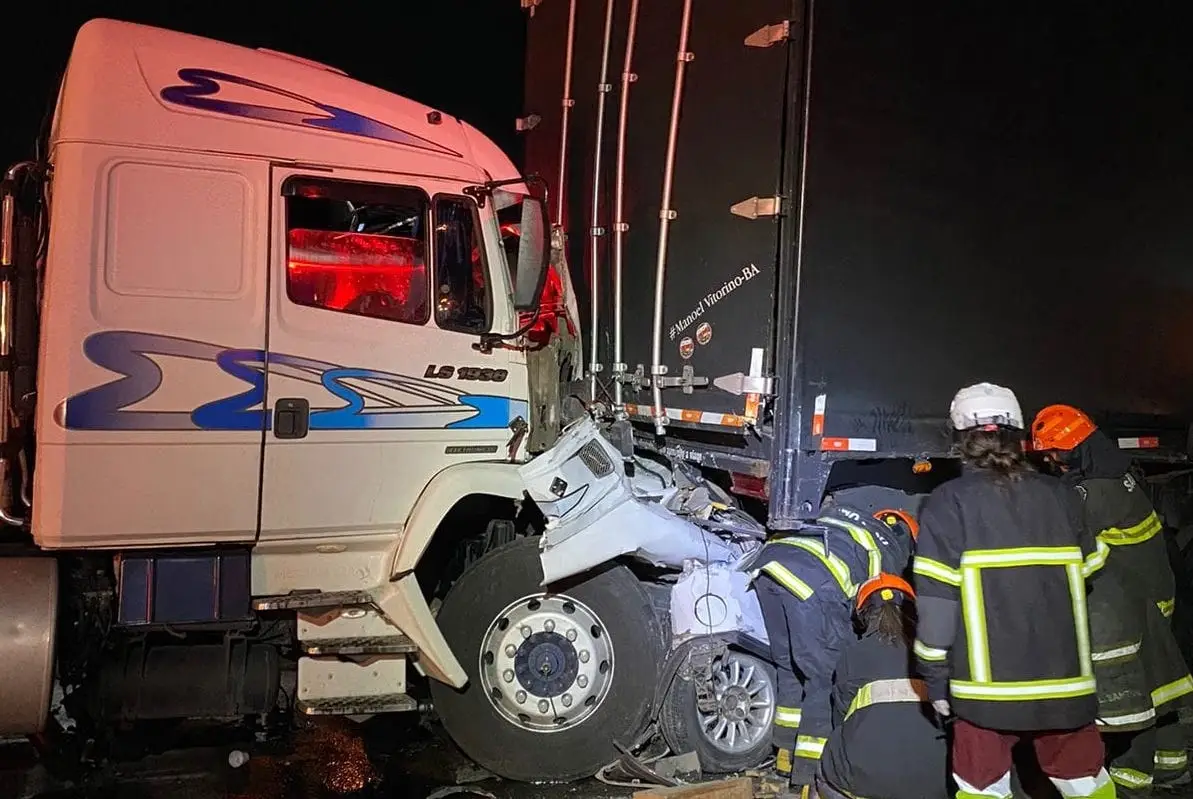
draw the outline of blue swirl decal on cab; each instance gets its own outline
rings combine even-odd
[[[201,68],[178,69],[178,78],[186,83],[163,88],[160,93],[162,100],[176,105],[244,118],[300,127],[314,128],[419,148],[459,158],[461,154],[430,140],[351,111],[314,100],[299,94],[237,75]],[[312,106],[322,114],[318,114],[219,98],[221,83],[241,86]]]
[[[223,431],[259,431],[271,429],[271,410],[265,407],[267,374],[307,384],[313,389],[307,393],[327,392],[326,404],[312,402],[310,430],[501,429],[518,417],[528,418],[528,402],[503,396],[462,393],[441,382],[376,370],[353,368],[296,356],[251,349],[224,348],[214,344],[169,336],[132,331],[105,331],[88,336],[83,345],[84,354],[94,364],[121,377],[73,395],[65,401],[64,427],[71,430],[148,431],[218,430]],[[153,396],[163,384],[163,372],[151,356],[163,356],[210,364],[246,385],[245,390],[198,405],[192,409],[144,410],[131,408]]]

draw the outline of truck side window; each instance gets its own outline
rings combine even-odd
[[[290,178],[283,187],[287,225],[286,291],[290,301],[300,305],[412,324],[425,324],[430,317],[429,278],[426,267],[428,198],[421,189],[310,178]]]
[[[441,328],[469,333],[489,332],[490,323],[487,265],[478,211],[474,202],[470,198],[438,196],[435,200],[436,321]]]

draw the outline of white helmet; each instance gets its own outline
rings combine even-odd
[[[1024,429],[1024,420],[1020,405],[1015,394],[1010,389],[990,383],[980,383],[960,389],[953,398],[950,408],[950,417],[953,427],[960,431],[988,425],[997,425],[1021,430]]]

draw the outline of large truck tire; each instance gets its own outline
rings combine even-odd
[[[53,686],[53,663],[58,601],[58,565],[56,560],[46,557],[2,557],[0,561],[0,709],[0,736],[41,733],[45,727]]]
[[[523,538],[492,551],[467,569],[448,592],[437,616],[438,624],[470,679],[463,691],[432,681],[433,704],[446,730],[464,753],[483,767],[507,779],[522,781],[569,781],[590,776],[620,755],[613,742],[629,745],[644,731],[651,711],[651,699],[666,645],[662,628],[645,590],[628,568],[615,564],[544,591],[537,538]]]
[[[776,675],[771,664],[743,652],[729,650],[712,663],[711,689],[718,708],[709,712],[702,712],[697,705],[695,682],[677,675],[664,698],[659,716],[660,731],[673,753],[696,752],[705,773],[734,773],[757,766],[772,755],[771,729],[776,703]]]

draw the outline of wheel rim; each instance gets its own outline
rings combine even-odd
[[[717,705],[716,709],[707,713],[698,710],[701,734],[712,747],[726,754],[740,754],[751,750],[769,735],[775,707],[775,691],[772,677],[762,666],[740,654],[729,652],[713,666],[711,686]]]
[[[494,617],[481,642],[478,671],[482,689],[496,711],[509,722],[522,729],[540,733],[558,732],[581,724],[599,708],[611,687],[614,668],[613,646],[603,622],[589,607],[565,595],[536,594],[514,601]]]

